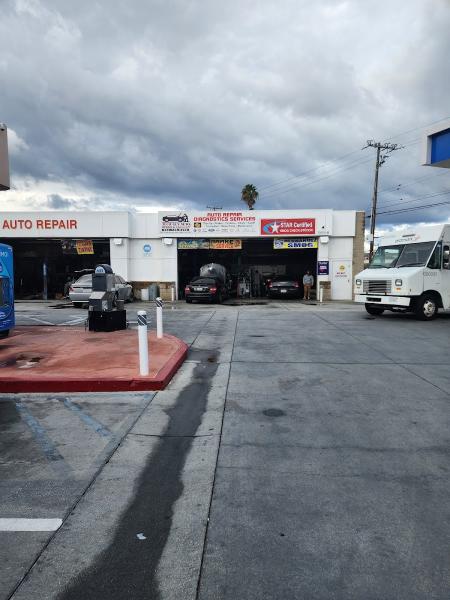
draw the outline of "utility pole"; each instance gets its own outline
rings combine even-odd
[[[374,240],[376,223],[377,211],[378,180],[379,174],[379,169],[385,162],[391,152],[402,148],[402,145],[377,142],[373,140],[368,140],[366,145],[363,149],[370,147],[376,148],[377,152],[376,156],[376,160],[373,191],[372,198],[372,204],[370,222],[370,241],[369,260],[372,260],[374,247]],[[382,150],[387,154],[381,154]]]

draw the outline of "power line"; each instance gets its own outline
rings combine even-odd
[[[368,159],[359,159],[357,160],[337,168],[329,174],[325,174],[313,179],[299,182],[286,188],[281,189],[273,191],[268,194],[263,196],[265,199],[276,196],[280,194],[283,194],[294,189],[297,189],[312,185],[321,181],[329,178],[337,174],[350,168],[364,164],[371,161]]]
[[[446,205],[450,204],[450,201],[445,201],[443,202],[435,203],[414,207],[383,212],[378,213],[379,215],[386,214],[400,214],[413,211],[427,209],[439,206]],[[450,195],[450,192],[445,193]]]
[[[308,170],[273,183],[266,186],[259,187],[259,191],[265,190],[273,188],[298,178],[303,177],[308,174],[326,167],[328,165],[325,164]],[[427,124],[398,133],[388,138],[384,138],[386,142],[406,134],[424,129],[433,125],[449,119],[450,117],[446,117]],[[329,160],[327,163],[332,163],[337,162],[359,152],[359,149],[347,153]],[[411,142],[405,142],[405,147],[409,146]]]
[[[439,192],[431,194],[430,194],[412,199],[401,201],[395,204],[389,205],[383,205],[382,208],[386,208],[390,209],[395,207],[396,206],[406,205],[415,203],[416,202],[431,198],[440,197],[438,196],[446,195],[450,193],[450,190],[446,190],[444,191]],[[378,213],[381,214],[383,213]]]

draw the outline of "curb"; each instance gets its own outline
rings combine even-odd
[[[164,337],[176,340],[179,346],[176,352],[171,356],[169,361],[159,371],[155,377],[125,377],[113,379],[85,378],[69,378],[47,377],[25,381],[15,379],[11,377],[0,377],[0,389],[2,393],[37,393],[78,392],[118,392],[123,391],[127,392],[140,391],[159,391],[165,389],[186,358],[188,351],[188,345],[174,336],[164,334]]]

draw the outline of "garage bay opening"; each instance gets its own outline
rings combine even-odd
[[[191,280],[199,275],[201,266],[211,263],[216,263],[224,266],[229,273],[230,297],[263,297],[268,295],[270,282],[284,276],[299,283],[301,295],[303,276],[308,269],[316,281],[317,267],[317,238],[299,238],[291,239],[269,238],[251,238],[247,239],[178,239],[178,275],[179,297],[183,299],[185,289]]]

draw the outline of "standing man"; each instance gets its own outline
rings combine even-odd
[[[311,288],[314,284],[314,278],[311,274],[309,270],[308,269],[303,277],[304,300],[310,300],[310,292]]]

